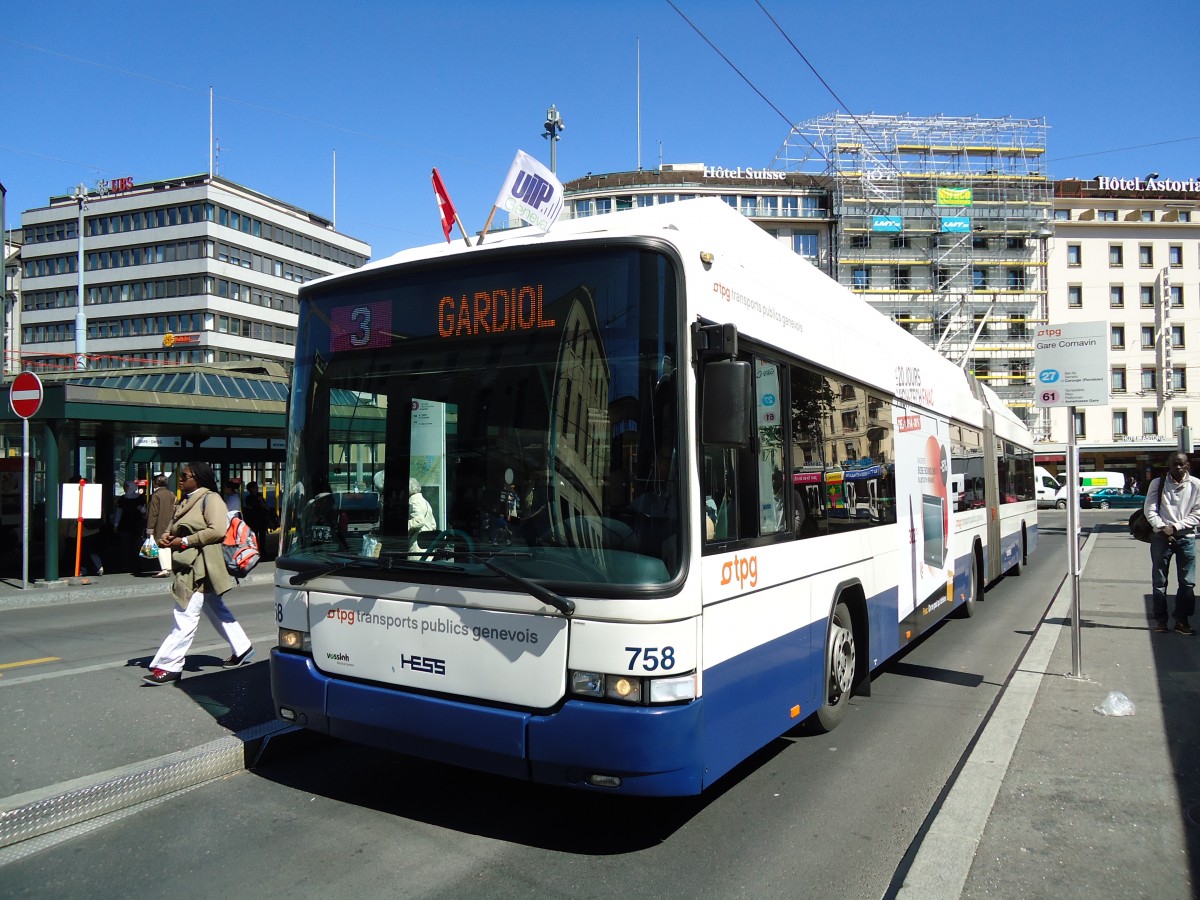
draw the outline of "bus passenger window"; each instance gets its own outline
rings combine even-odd
[[[735,450],[707,447],[702,458],[704,510],[704,533],[706,541],[723,541],[736,537],[736,477]]]

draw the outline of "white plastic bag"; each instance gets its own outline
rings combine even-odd
[[[156,559],[159,554],[157,546],[152,537],[146,537],[142,546],[139,552],[142,557],[149,559]]]
[[[363,536],[361,552],[362,557],[378,558],[381,548],[381,542],[368,533]]]
[[[1094,707],[1094,711],[1104,716],[1130,716],[1135,714],[1136,708],[1132,701],[1124,693],[1117,691],[1112,691],[1107,695],[1099,706]]]

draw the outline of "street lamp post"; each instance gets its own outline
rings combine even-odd
[[[551,172],[556,175],[556,144],[560,138],[560,133],[565,127],[562,118],[553,103],[546,114],[546,120],[544,124],[545,130],[542,137],[550,140],[550,164]]]
[[[83,370],[87,368],[86,345],[86,316],[84,311],[85,293],[84,213],[89,195],[85,186],[81,182],[76,188],[73,197],[78,204],[77,239],[78,243],[77,258],[77,310],[75,320],[75,370]]]

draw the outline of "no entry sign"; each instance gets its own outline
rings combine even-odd
[[[38,376],[32,373],[25,372],[17,375],[10,388],[10,404],[13,411],[20,418],[27,419],[33,416],[40,408],[43,398],[43,389],[42,384]]]

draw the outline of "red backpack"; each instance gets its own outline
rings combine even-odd
[[[260,561],[260,551],[257,536],[242,518],[240,512],[235,511],[229,522],[222,546],[222,551],[228,573],[236,578],[245,578]]]

